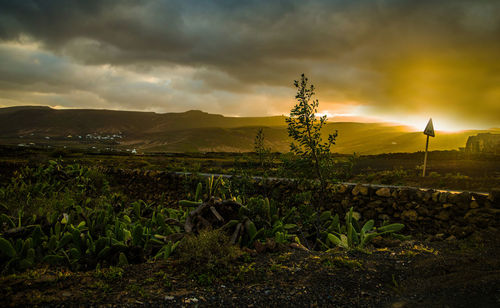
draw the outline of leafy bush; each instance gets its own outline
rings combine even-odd
[[[2,271],[24,270],[41,262],[56,265],[65,265],[75,269],[84,269],[93,268],[99,264],[127,264],[131,262],[142,262],[146,258],[168,258],[176,248],[177,243],[167,239],[169,235],[182,232],[181,225],[187,214],[187,210],[166,208],[161,205],[155,207],[143,201],[137,201],[127,206],[119,195],[109,193],[109,188],[104,176],[97,171],[75,165],[64,166],[59,162],[50,162],[49,166],[43,166],[36,169],[25,168],[14,176],[10,184],[1,190],[0,198],[3,207],[0,219],[4,231],[0,235],[0,267]],[[16,202],[20,208],[16,210]]]
[[[268,198],[263,198],[259,196],[250,198],[245,206],[241,207],[238,214],[239,219],[229,221],[224,227],[225,230],[235,227],[231,242],[238,243],[242,246],[253,247],[254,242],[258,240],[264,241],[269,238],[273,238],[278,243],[285,243],[297,236],[288,232],[296,229],[297,225],[287,222],[296,209],[292,208],[287,210],[285,215],[280,215],[280,210],[275,203],[271,203]]]
[[[330,245],[337,246],[348,249],[357,248],[363,248],[374,238],[381,235],[396,233],[397,232],[404,228],[404,225],[399,223],[384,225],[378,228],[374,228],[374,220],[369,220],[361,227],[356,218],[352,206],[345,219],[345,225],[341,225],[338,215],[336,215],[330,220],[323,218],[325,220],[330,224],[327,229],[327,243]],[[327,217],[329,213],[325,212],[322,216]]]
[[[189,269],[192,275],[198,275],[202,283],[213,277],[226,272],[229,265],[240,255],[240,251],[237,246],[230,244],[230,239],[221,229],[200,231],[198,235],[194,235],[186,236],[180,243],[177,251],[179,262]]]
[[[16,172],[7,186],[0,188],[0,203],[5,210],[7,215],[18,216],[23,215],[20,219],[21,225],[40,223],[36,218],[45,214],[48,216],[54,213],[60,213],[65,212],[67,207],[72,207],[76,205],[97,206],[104,201],[102,196],[110,193],[109,185],[104,175],[99,171],[78,165],[63,165],[61,160],[49,161],[49,165],[42,165],[37,168],[32,168],[26,167]]]
[[[162,203],[154,204],[138,200],[130,203],[121,195],[111,193],[106,177],[97,170],[75,165],[64,166],[60,161],[53,161],[48,165],[35,168],[25,168],[16,174],[7,186],[0,188],[0,272],[7,272],[24,270],[42,263],[69,267],[75,270],[91,269],[102,266],[117,265],[122,266],[151,259],[158,260],[167,259],[177,250],[181,263],[200,269],[198,280],[207,283],[225,269],[239,254],[239,249],[230,242],[251,248],[257,241],[283,243],[302,242],[311,249],[310,243],[319,243],[322,250],[336,245],[347,248],[363,247],[374,237],[399,231],[404,225],[395,224],[374,228],[372,220],[360,227],[352,209],[346,217],[346,225],[341,225],[338,215],[334,215],[329,211],[322,212],[311,206],[313,196],[312,191],[294,194],[290,198],[296,206],[281,204],[263,197],[241,197],[236,194],[249,184],[246,179],[234,179],[230,182],[221,178],[209,178],[204,185],[199,183],[191,198],[195,201],[180,201],[180,208],[172,208]],[[181,243],[177,240],[184,235],[184,223],[190,210],[212,196],[228,197],[242,204],[236,217],[219,230],[203,231],[197,236],[187,236]]]

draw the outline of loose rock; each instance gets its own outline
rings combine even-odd
[[[389,188],[385,187],[381,188],[376,191],[376,195],[383,197],[389,197],[391,196],[391,192]]]

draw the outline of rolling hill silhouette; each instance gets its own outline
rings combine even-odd
[[[266,145],[274,151],[288,152],[289,145],[284,116],[260,117],[228,117],[195,110],[179,113],[167,113],[161,114],[150,112],[74,109],[59,110],[48,107],[23,106],[17,107],[0,108],[0,143],[17,142],[19,137],[32,134],[36,136],[48,136],[52,138],[63,138],[68,135],[105,134],[122,134],[120,147],[133,147],[146,151],[167,151],[171,152],[204,151],[244,152],[253,150],[253,141],[258,127],[263,127]],[[324,129],[326,134],[338,129],[339,135],[333,152],[344,153],[374,154],[394,152],[414,152],[423,150],[425,137],[422,133],[413,131],[409,127],[387,123],[330,122]],[[489,130],[472,130],[450,133],[437,132],[437,136],[431,140],[430,150],[450,150],[465,146],[468,136],[482,132],[500,132],[499,128]]]

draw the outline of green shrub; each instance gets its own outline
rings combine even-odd
[[[180,243],[177,251],[179,260],[185,267],[191,269],[192,274],[200,275],[205,274],[204,278],[212,277],[212,274],[221,274],[227,272],[227,269],[232,262],[238,258],[240,251],[237,246],[231,245],[229,237],[222,230],[203,230],[197,235],[186,236]]]
[[[341,225],[338,215],[330,219],[325,216],[332,216],[330,215],[324,214],[326,222],[330,224],[327,230],[327,243],[333,246],[341,247],[346,249],[363,248],[374,238],[381,235],[394,234],[404,228],[404,225],[399,223],[388,224],[377,228],[374,227],[374,221],[372,220],[367,221],[363,226],[360,225],[356,216],[357,213],[353,211],[352,206],[345,219],[345,225]],[[324,243],[320,243],[324,246]]]

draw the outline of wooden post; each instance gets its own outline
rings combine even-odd
[[[430,135],[427,135],[426,144],[424,160],[423,170],[422,177],[425,177],[426,171],[427,158],[428,152],[429,136]]]

